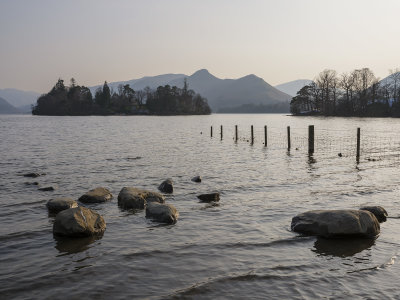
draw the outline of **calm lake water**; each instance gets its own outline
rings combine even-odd
[[[39,117],[16,115],[0,116],[0,299],[122,299],[135,298],[158,299],[266,299],[270,298],[281,299],[400,299],[400,269],[397,257],[400,243],[399,227],[400,139],[400,119],[314,118],[277,115],[215,115],[208,116],[158,117],[137,116],[89,117]],[[292,217],[309,209],[356,209],[365,204],[382,205],[393,218],[382,224],[380,236],[375,240],[328,240],[300,236],[289,230]],[[101,239],[60,239],[52,236],[53,217],[48,214],[45,204],[49,199],[62,196],[77,199],[88,190],[102,185],[112,191],[114,199],[107,203],[87,206],[104,216],[108,228]],[[119,209],[116,198],[122,187],[130,186],[154,190],[166,177],[174,180],[174,193],[166,199],[180,211],[180,218],[175,225],[160,225],[146,219],[144,211],[133,212]],[[195,195],[213,191],[221,192],[221,201],[215,205],[199,203]],[[315,124],[316,152],[311,158],[307,154],[307,126]],[[359,163],[355,160],[356,128],[361,127],[362,153]],[[39,181],[42,185],[59,184],[55,192],[43,192],[25,182]],[[30,179],[19,175],[28,172],[46,172],[46,176]],[[291,126],[292,148],[287,152],[286,126]],[[263,125],[268,125],[268,147],[263,146]],[[251,124],[255,130],[255,141],[252,146],[249,142]],[[239,126],[239,142],[234,142],[234,124]],[[201,174],[203,182],[194,184],[190,179]],[[219,125],[224,125],[223,141],[219,136]],[[210,138],[210,125],[214,125],[214,137]]]

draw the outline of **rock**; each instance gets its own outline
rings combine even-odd
[[[62,211],[57,214],[53,227],[53,234],[58,235],[75,237],[79,237],[99,235],[103,234],[106,228],[106,224],[103,217],[94,211],[84,207],[77,207],[75,208],[70,208]]]
[[[25,182],[26,185],[34,185],[39,186],[40,185],[39,182],[35,182],[37,181],[33,182]]]
[[[374,215],[368,211],[364,210],[315,210],[313,211],[309,211],[296,216],[292,219],[291,228],[293,231],[309,235],[315,235],[329,238],[334,237],[340,237],[353,236],[366,237],[370,238],[378,235],[380,231],[380,226],[378,221]]]
[[[146,211],[146,218],[149,218],[157,222],[171,224],[176,223],[177,220],[179,216],[179,213],[173,205],[169,204],[165,204],[154,202],[147,204]]]
[[[198,183],[200,183],[202,180],[201,176],[196,176],[192,178],[191,181]]]
[[[25,177],[29,177],[34,178],[45,175],[47,174],[44,173],[27,173],[22,175]]]
[[[38,190],[43,191],[53,191],[57,189],[59,187],[56,185],[52,185],[54,186],[47,186],[39,188],[38,189]]]
[[[379,206],[364,206],[366,207],[361,207],[360,210],[365,210],[370,212],[375,215],[375,216],[380,223],[385,222],[387,219],[388,215],[386,211],[383,207]]]
[[[170,179],[166,179],[168,180],[163,181],[158,188],[161,192],[166,193],[173,193],[173,181]]]
[[[144,209],[147,203],[156,202],[161,203],[165,203],[165,198],[162,194],[132,187],[123,187],[118,196],[118,205],[125,209]]]
[[[91,190],[83,195],[79,198],[79,201],[83,203],[100,203],[105,202],[110,200],[114,197],[113,196],[109,190],[105,188],[101,187],[97,187],[97,188]]]
[[[74,208],[78,207],[78,203],[74,200],[70,198],[56,198],[48,201],[46,205],[49,211],[52,212],[57,213],[63,210],[69,209],[70,208]]]
[[[207,194],[204,194],[197,196],[198,200],[199,198],[201,202],[216,202],[220,200],[220,194],[218,193],[211,193]]]

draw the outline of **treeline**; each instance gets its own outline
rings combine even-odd
[[[203,114],[210,114],[211,110],[206,99],[197,94],[192,90],[188,89],[188,86],[185,80],[183,89],[168,86],[159,86],[155,91],[147,87],[143,90],[135,91],[128,85],[120,85],[117,91],[113,91],[106,82],[96,90],[94,98],[89,88],[77,85],[74,79],[71,79],[70,86],[65,86],[63,80],[59,79],[52,89],[46,94],[39,97],[36,104],[32,109],[32,114],[37,115],[71,115],[75,116],[84,115],[176,115]]]
[[[295,115],[314,115],[337,116],[379,117],[400,117],[400,73],[399,69],[391,71],[389,77],[384,81],[380,81],[368,67],[361,69],[357,69],[349,73],[345,73],[338,76],[335,70],[325,70],[320,73],[311,84],[305,86],[297,92],[296,96],[292,98],[290,105],[291,113]]]

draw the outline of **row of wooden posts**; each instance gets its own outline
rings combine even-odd
[[[309,125],[308,128],[308,152],[309,154],[313,154],[315,149],[314,144],[314,125]],[[356,157],[358,161],[360,157],[360,128],[357,128],[357,140]],[[291,148],[291,141],[290,126],[287,126],[287,140],[288,150],[292,149]],[[250,143],[254,145],[254,130],[253,125],[251,125],[251,130]],[[264,146],[267,147],[267,127],[265,124],[264,129]],[[238,125],[235,125],[235,142],[239,141],[238,140]],[[223,138],[223,127],[221,124],[220,129],[220,135],[221,141]],[[211,126],[211,130],[210,132],[212,138],[213,136],[213,126]]]

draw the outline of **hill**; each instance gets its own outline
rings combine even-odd
[[[296,96],[297,92],[303,87],[306,85],[310,84],[312,81],[313,80],[303,79],[298,79],[300,80],[296,80],[288,82],[281,84],[275,86],[275,88],[293,97]]]
[[[40,94],[36,92],[19,90],[17,89],[12,89],[9,88],[5,89],[0,89],[0,97],[7,100],[7,102],[15,107],[29,106],[32,104],[36,103],[37,98],[41,95]]]
[[[21,112],[15,107],[9,103],[4,99],[0,97],[0,114],[16,114]]]

